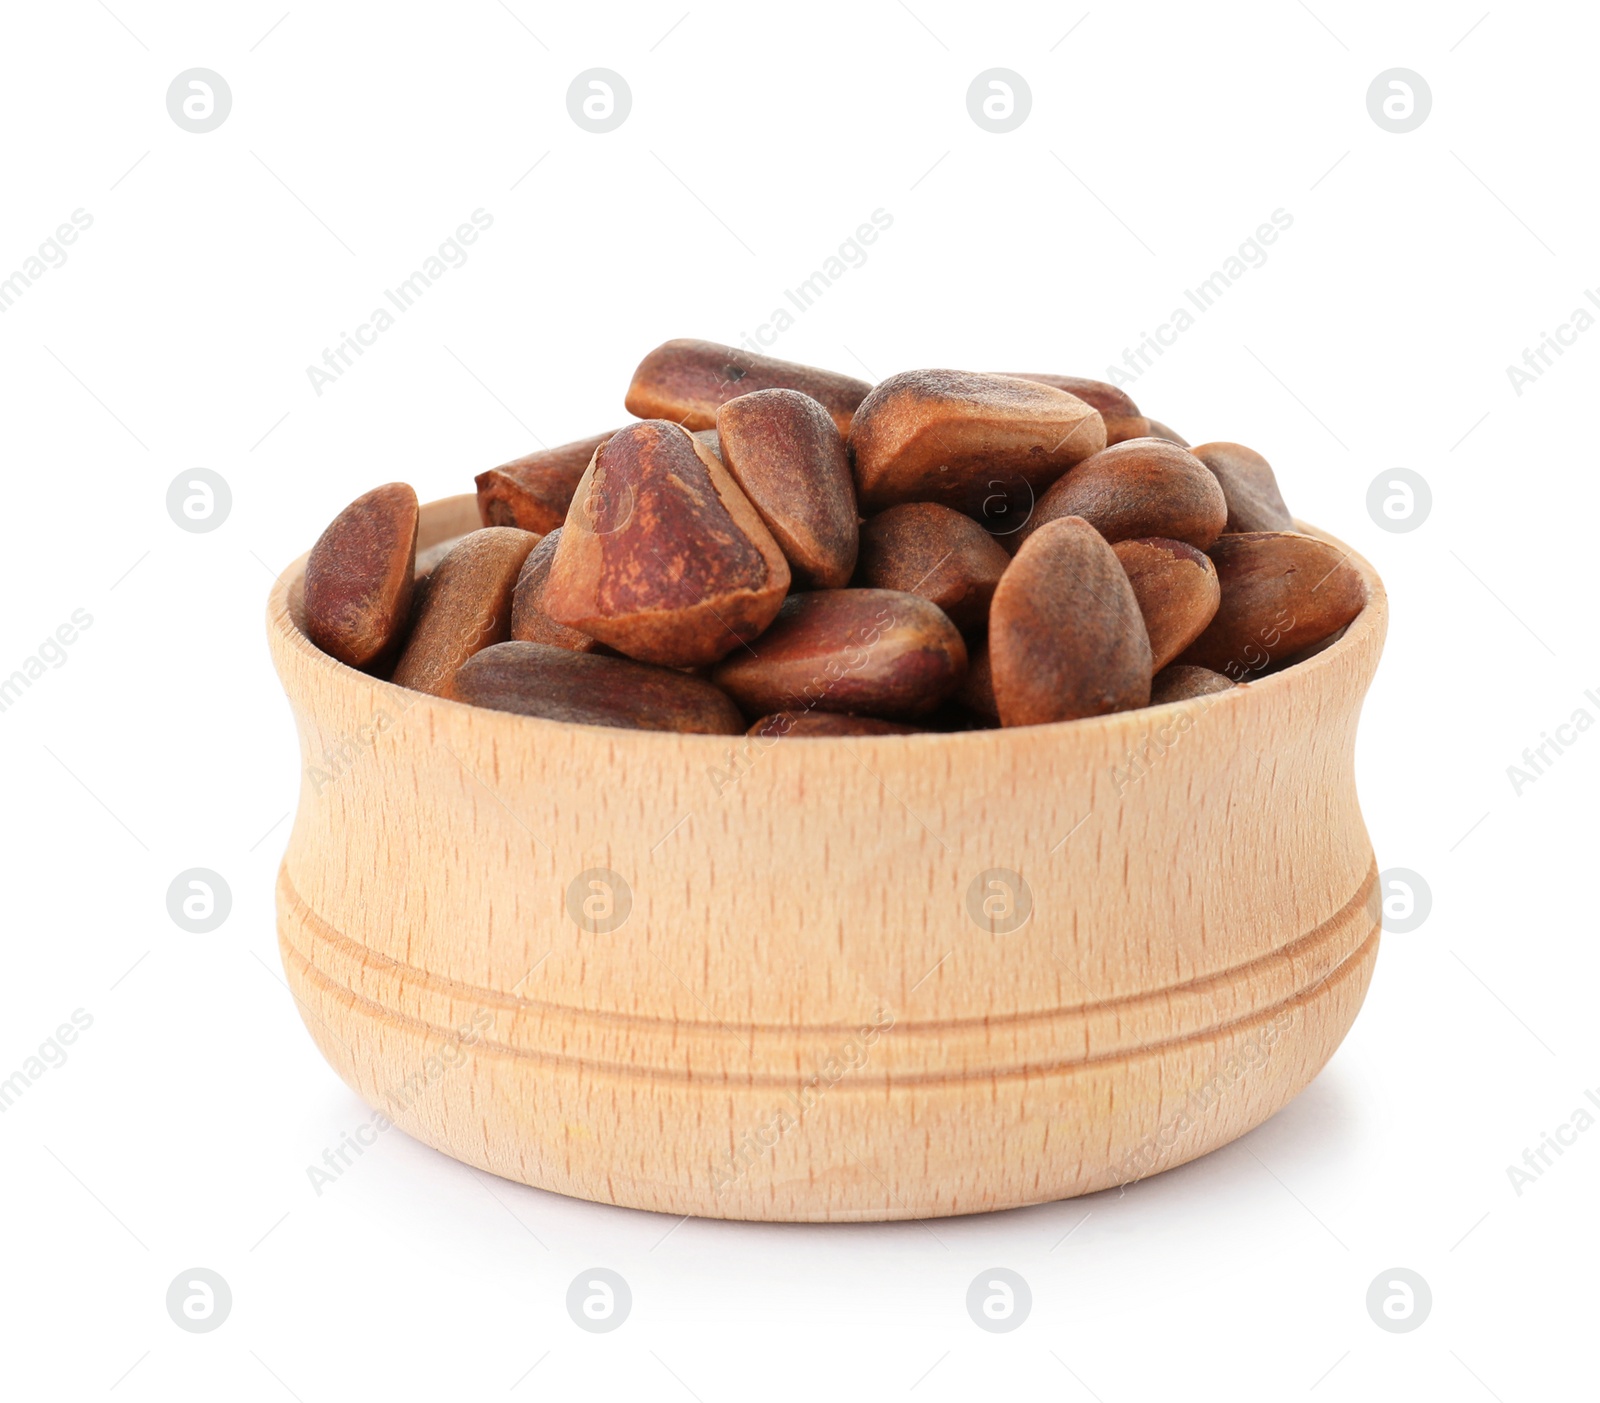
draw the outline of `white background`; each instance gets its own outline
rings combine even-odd
[[[1517,795],[1505,769],[1600,689],[1593,607],[1597,329],[1517,396],[1505,370],[1597,288],[1595,13],[1587,6],[1351,3],[972,5],[946,0],[578,6],[472,0],[449,6],[65,3],[6,7],[4,277],[80,208],[94,223],[0,318],[9,553],[0,674],[19,666],[78,608],[94,623],[1,718],[7,953],[0,993],[0,1079],[81,1008],[93,1026],[0,1117],[5,1224],[0,1388],[22,1398],[635,1397],[964,1399],[1008,1391],[1068,1399],[1545,1398],[1591,1376],[1598,1127],[1518,1196],[1505,1170],[1600,1086],[1594,886],[1596,731]],[[293,728],[263,645],[270,580],[360,490],[400,477],[426,500],[467,489],[483,467],[613,426],[633,363],[665,337],[747,335],[876,208],[893,226],[771,350],[869,378],[924,365],[1100,375],[1278,208],[1293,226],[1130,391],[1191,441],[1232,437],[1269,455],[1293,510],[1362,550],[1388,581],[1393,629],[1362,723],[1358,779],[1380,866],[1422,873],[1434,902],[1420,930],[1387,937],[1364,1013],[1324,1074],[1284,1112],[1236,1145],[1129,1191],[983,1218],[848,1229],[685,1222],[564,1199],[480,1174],[392,1132],[318,1198],[305,1167],[369,1114],[319,1058],[279,977],[271,894],[298,780]],[[480,207],[494,224],[444,278],[320,398],[305,369]],[[615,1334],[582,1334],[564,1311],[567,1283],[593,1265],[627,1277],[634,1314]],[[178,1331],[163,1304],[172,1277],[198,1264],[231,1283],[233,1314],[214,1334]],[[1034,1313],[1015,1333],[985,1334],[965,1314],[967,1283],[997,1265],[1029,1280]],[[235,904],[220,931],[191,936],[167,918],[167,884],[190,866],[223,873]],[[1422,1329],[1389,1335],[1367,1317],[1368,1283],[1396,1265],[1422,1273],[1435,1301]],[[632,115],[607,136],[579,130],[564,103],[572,76],[598,65],[627,78]],[[168,482],[196,466],[222,474],[234,500],[221,530],[188,535],[165,512]],[[1369,482],[1403,465],[1432,485],[1432,516],[1408,535],[1379,530],[1365,508]],[[967,84],[996,65],[1025,76],[1034,106],[1014,133],[988,134],[967,115]],[[164,106],[173,76],[200,65],[226,77],[234,108],[208,135],[180,130]],[[1396,136],[1368,117],[1367,85],[1393,66],[1424,75],[1434,108],[1419,130]]]

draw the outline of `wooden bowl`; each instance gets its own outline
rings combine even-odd
[[[575,1196],[673,1214],[768,1220],[841,1221],[933,1217],[1041,1203],[1123,1184],[1203,1155],[1266,1120],[1310,1082],[1351,1026],[1373,971],[1381,916],[1375,866],[1354,789],[1352,754],[1360,703],[1378,662],[1386,623],[1385,592],[1369,565],[1352,555],[1370,587],[1369,603],[1338,643],[1293,668],[1208,699],[1072,722],[1013,730],[768,743],[578,726],[480,709],[393,687],[322,655],[302,632],[303,557],[276,582],[267,618],[274,659],[298,722],[304,762],[300,804],[276,891],[282,960],[308,1028],[331,1065],[377,1112],[353,1137],[365,1145],[391,1122],[449,1155],[508,1178]],[[461,495],[423,509],[420,548],[478,526],[474,497]]]

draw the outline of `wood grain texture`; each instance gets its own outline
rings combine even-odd
[[[361,1096],[419,1140],[502,1176],[581,1197],[675,1214],[792,1221],[879,1220],[967,1213],[1058,1199],[1134,1180],[1205,1154],[1265,1120],[1307,1084],[1335,1049],[1358,1011],[1375,961],[1380,912],[1372,852],[1356,801],[1352,757],[1359,706],[1383,645],[1386,597],[1370,567],[1353,555],[1372,597],[1340,642],[1295,669],[1187,703],[1011,731],[794,740],[632,733],[491,712],[393,687],[318,653],[296,623],[304,560],[286,570],[269,601],[270,645],[299,726],[304,758],[300,804],[278,885],[280,949],[302,1017],[327,1059]],[[580,927],[567,910],[570,884],[595,868],[621,874],[632,896],[628,918],[609,934]],[[1020,873],[1031,893],[1031,916],[1007,935],[968,914],[975,881],[995,868]],[[469,495],[425,507],[419,548],[476,524],[476,500]]]

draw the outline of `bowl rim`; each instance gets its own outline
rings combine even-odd
[[[331,680],[366,683],[380,695],[392,693],[401,698],[403,711],[426,702],[447,708],[445,714],[490,712],[501,720],[533,728],[532,734],[550,731],[632,738],[637,743],[668,742],[718,751],[754,737],[747,732],[712,735],[655,731],[557,720],[482,707],[406,688],[343,663],[314,645],[295,617],[290,601],[295,587],[303,582],[309,549],[286,566],[273,583],[267,599],[268,636],[323,671]],[[1334,643],[1298,663],[1206,697],[1206,706],[1244,704],[1242,698],[1266,688],[1276,689],[1309,679],[1320,670],[1341,665],[1344,655],[1367,644],[1375,632],[1381,637],[1387,623],[1387,592],[1377,571],[1361,554],[1330,533],[1294,517],[1294,530],[1337,548],[1362,576],[1367,597],[1361,610]],[[1189,698],[1101,715],[1018,727],[987,727],[962,731],[931,731],[900,735],[822,736],[802,737],[812,745],[881,747],[994,744],[999,737],[1083,734],[1088,727],[1124,727],[1131,718],[1170,713],[1174,708],[1193,707],[1198,699]],[[419,512],[423,529],[430,514],[440,516],[476,505],[475,493],[462,493],[420,504]]]

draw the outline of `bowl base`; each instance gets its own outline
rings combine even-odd
[[[1160,997],[1171,1023],[1194,1028],[1101,1055],[925,1072],[875,1070],[873,1062],[830,1085],[798,1076],[696,1076],[673,1066],[623,1063],[598,1053],[618,1046],[604,1015],[542,1005],[434,976],[375,953],[334,931],[301,899],[285,863],[278,887],[280,946],[289,981],[307,1027],[329,1063],[375,1109],[374,1124],[393,1123],[435,1149],[502,1177],[579,1198],[669,1214],[766,1221],[847,1222],[943,1217],[1046,1203],[1137,1181],[1208,1153],[1263,1123],[1304,1088],[1332,1055],[1360,1009],[1376,959],[1381,915],[1375,869],[1337,915],[1265,960]],[[1041,1023],[1083,1025],[1083,1033],[1053,1027],[1042,1043],[1095,1045],[1092,1029],[1142,1021],[1146,1001],[1125,1000],[1047,1015]],[[945,1047],[954,1034],[933,1025],[906,1025],[880,1034]]]

